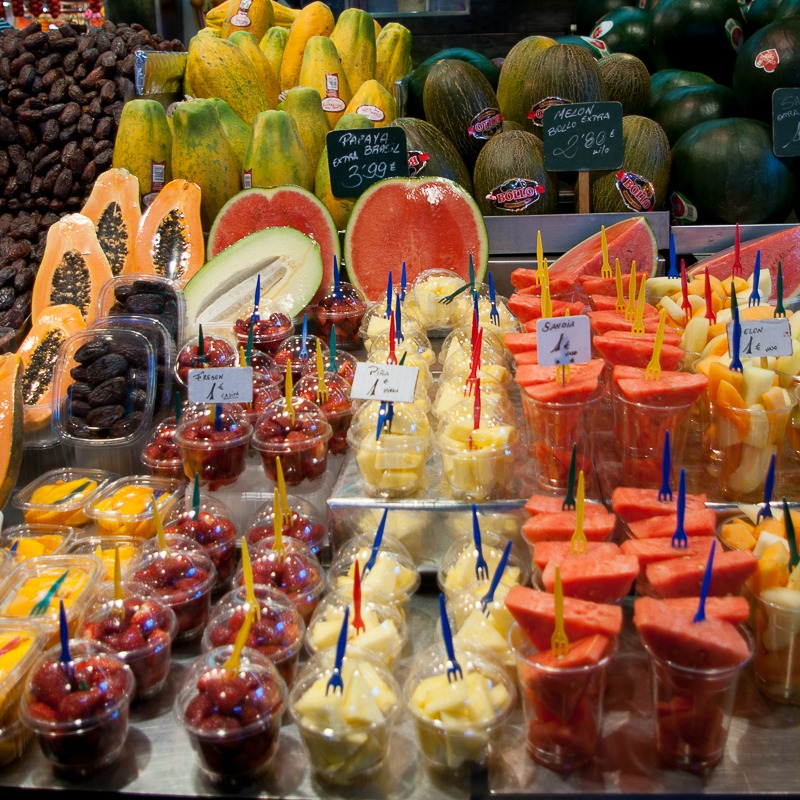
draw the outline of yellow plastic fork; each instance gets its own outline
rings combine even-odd
[[[588,544],[584,529],[585,498],[584,479],[584,471],[580,470],[577,483],[576,508],[576,528],[571,538],[569,551],[570,555],[586,555],[588,551]]]
[[[642,275],[641,278],[639,294],[637,298],[636,311],[634,322],[631,328],[631,333],[638,335],[643,335],[646,331],[643,319],[644,314],[646,287],[646,275]]]
[[[559,658],[565,657],[569,651],[569,641],[566,634],[564,626],[564,609],[563,592],[560,573],[560,566],[555,566],[555,585],[554,589],[555,619],[554,631],[551,637],[551,648],[553,655]]]
[[[317,376],[316,399],[317,404],[321,406],[329,400],[328,391],[324,376],[324,367],[320,340],[317,338],[316,347],[316,362]]]
[[[601,270],[601,277],[607,279],[612,278],[613,274],[609,260],[607,240],[604,226],[601,226],[601,244],[603,260]]]
[[[650,381],[656,381],[660,380],[661,375],[660,356],[663,343],[666,314],[666,309],[660,308],[660,318],[654,344],[653,353],[651,358],[646,368],[645,380]]]
[[[631,321],[635,319],[636,303],[636,261],[632,259],[631,264],[628,286],[628,299],[625,307],[624,318],[627,321]]]

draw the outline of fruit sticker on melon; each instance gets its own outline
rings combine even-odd
[[[471,196],[458,184],[443,178],[390,178],[375,183],[360,196],[354,205],[345,236],[345,263],[350,279],[368,300],[377,300],[384,295],[388,270],[406,261],[408,284],[412,283],[421,272],[430,269],[449,269],[468,281],[470,255],[474,263],[476,283],[482,282],[488,265],[488,238],[482,215]]]

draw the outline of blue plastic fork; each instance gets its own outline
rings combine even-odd
[[[510,539],[506,545],[499,561],[488,592],[481,600],[481,606],[485,615],[488,609],[489,604],[493,603],[495,593],[501,581],[502,575],[505,570],[513,543]]]
[[[407,275],[406,263],[405,261],[402,262],[401,279],[401,283],[400,300],[405,301],[406,297]]]
[[[337,257],[334,254],[333,259],[333,268],[334,290],[335,299],[342,300],[343,298],[340,279],[340,271]]]
[[[673,494],[670,483],[671,464],[670,431],[666,429],[665,433],[662,457],[662,480],[661,487],[658,494],[658,500],[661,502],[673,501]]]
[[[439,597],[440,613],[443,636],[448,659],[446,674],[449,682],[463,678],[463,672],[461,667],[456,659],[453,643],[452,634],[447,614],[444,594],[440,593]]]
[[[388,274],[386,296],[386,311],[383,318],[389,319],[391,317],[392,313],[393,285],[393,280],[392,271],[390,270]]]
[[[738,303],[735,289],[735,285],[732,281],[731,288],[731,312],[733,325],[732,330],[732,356],[730,365],[730,369],[743,373],[743,367],[740,356],[741,338],[741,326],[738,308]]]
[[[707,563],[705,569],[702,583],[698,608],[693,620],[695,622],[701,622],[706,619],[705,610],[705,604],[709,593],[712,574],[712,570],[716,544],[716,540],[712,541]]]
[[[684,528],[685,517],[686,495],[686,470],[682,467],[680,475],[677,503],[677,522],[675,531],[672,536],[671,541],[671,547],[679,549],[684,548],[688,548],[688,538]]]
[[[53,584],[47,591],[45,595],[31,609],[29,613],[29,617],[40,617],[46,614],[52,600],[68,575],[70,570],[68,568]]]
[[[672,278],[676,279],[680,278],[680,273],[677,268],[676,263],[676,256],[674,234],[670,231],[669,244],[669,266],[667,274],[667,278]]]
[[[576,504],[575,492],[576,478],[577,454],[577,443],[573,442],[572,450],[568,474],[567,491],[564,501],[562,503],[562,510],[576,510]]]
[[[760,249],[756,253],[753,277],[753,286],[748,299],[748,306],[751,307],[760,305],[760,294],[759,290],[760,274]]]
[[[763,499],[763,504],[757,514],[756,524],[759,523],[762,517],[767,518],[773,516],[770,505],[772,498],[774,486],[775,470],[776,456],[774,452],[771,456],[770,463],[765,483]]]
[[[374,567],[382,541],[385,529],[388,512],[388,507],[384,511],[375,536],[372,547],[370,556],[368,560],[365,564],[361,573],[362,582],[370,570]]]
[[[405,338],[402,329],[402,304],[399,295],[396,300],[395,313],[395,342],[403,342]]]
[[[789,565],[792,570],[800,563],[800,554],[798,554],[797,545],[793,521],[785,495],[782,500],[784,516],[783,516],[787,542],[789,546],[790,554],[790,560]]]
[[[303,360],[308,360],[309,356],[307,345],[308,329],[307,314],[304,313],[302,325],[301,346],[299,353],[299,357]]]
[[[341,671],[346,648],[349,622],[349,606],[346,606],[336,648],[334,667],[330,678],[326,686],[325,695],[330,691],[343,693],[344,687]]]
[[[492,273],[489,270],[488,275],[488,282],[491,306],[490,317],[490,321],[495,325],[500,326],[500,316],[497,307],[495,286],[494,285]]]
[[[481,534],[478,520],[476,504],[472,504],[473,530],[473,538],[477,556],[476,557],[475,573],[478,580],[488,580],[489,576],[489,570],[488,565],[482,553],[482,547]]]
[[[776,285],[776,304],[773,317],[778,318],[784,318],[787,316],[784,304],[783,291],[783,277],[782,262],[780,259],[778,263]]]
[[[254,302],[253,311],[251,315],[251,328],[256,323],[260,321],[259,307],[260,303],[260,287],[261,289],[260,272],[257,276],[256,286],[254,294]]]
[[[61,650],[59,661],[71,682],[75,681],[74,667],[69,647],[69,629],[63,599],[59,600],[59,627]]]

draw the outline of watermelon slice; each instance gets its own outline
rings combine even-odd
[[[341,263],[341,253],[339,237],[335,222],[327,208],[314,194],[299,186],[293,185],[283,185],[266,189],[262,188],[245,189],[232,197],[220,210],[212,225],[208,238],[207,259],[211,259],[223,250],[249,234],[271,227],[290,227],[304,233],[319,244],[323,266],[323,277],[315,299],[321,298],[333,283],[333,265],[334,257]]]
[[[511,294],[507,304],[509,311],[515,315],[521,322],[525,323],[539,319],[542,315],[541,298],[518,293]],[[552,298],[552,316],[557,317],[565,315],[567,308],[571,316],[579,315],[584,310],[584,304],[580,302],[568,302]]]
[[[590,318],[593,332],[597,334],[605,334],[613,330],[630,332],[633,324],[633,320],[625,320],[624,315],[620,314],[615,311],[589,311],[587,313]],[[659,317],[644,317],[643,322],[645,332],[655,334],[657,330],[659,321]],[[666,331],[665,333],[665,341],[667,341]]]
[[[614,277],[610,278],[604,278],[593,275],[583,275],[579,277],[579,282],[584,293],[588,295],[595,294],[602,294],[612,296],[616,299],[616,280]],[[627,273],[622,275],[624,291],[626,291],[629,285],[630,275]]]
[[[656,406],[674,406],[694,403],[704,392],[708,384],[707,376],[697,373],[662,370],[660,379],[656,381],[647,381],[645,368],[616,365],[613,371],[613,381],[622,395],[630,401]]]
[[[761,270],[769,269],[772,279],[772,286],[776,285],[778,260],[782,261],[782,267],[785,299],[800,294],[800,226],[793,226],[769,235],[741,243],[740,258],[744,276],[748,277],[753,273],[756,253],[761,250]],[[707,266],[710,275],[723,280],[730,280],[732,271],[734,248],[730,247],[695,263],[688,272],[689,276],[702,275]]]
[[[531,544],[546,540],[569,541],[574,533],[576,525],[576,511],[559,511],[554,513],[543,513],[529,519],[522,526],[521,531],[527,542]],[[588,541],[602,541],[608,539],[613,531],[616,523],[616,516],[608,512],[604,514],[598,512],[585,516],[584,523],[584,533]]]
[[[554,381],[529,385],[523,387],[529,397],[541,403],[552,404],[576,404],[584,401],[588,402],[592,396],[598,393],[598,378],[587,377],[579,379],[571,379],[569,383],[563,384],[559,381]],[[569,422],[564,421],[564,433],[574,430],[574,426],[570,427]],[[580,415],[583,409],[579,409],[575,412]]]
[[[551,648],[551,639],[555,625],[555,599],[553,594],[517,585],[510,589],[505,601],[509,611],[524,633],[539,650],[546,650]],[[571,641],[598,634],[611,638],[618,636],[622,626],[622,609],[617,605],[601,604],[564,596],[564,626],[567,637]]]
[[[560,377],[557,373],[558,367],[552,366],[548,367],[536,365],[524,365],[518,368],[515,375],[515,379],[519,385],[524,387],[546,383],[555,382],[558,376],[560,384]],[[605,365],[602,359],[594,359],[582,364],[573,364],[570,368],[570,383],[574,380],[597,380],[603,371]]]
[[[703,555],[672,559],[652,563],[645,568],[646,579],[658,597],[674,597],[699,596],[707,560]],[[722,551],[716,553],[714,557],[709,595],[720,596],[739,593],[744,582],[757,570],[758,560],[750,551]]]
[[[543,513],[557,513],[563,511],[562,506],[564,498],[560,496],[547,495],[535,493],[527,501],[525,507],[526,511],[532,516]],[[598,513],[604,515],[608,513],[604,505],[598,503],[586,502],[584,508],[585,515]]]
[[[509,333],[504,336],[503,341],[505,347],[515,356],[521,353],[537,349],[537,336],[535,332],[532,333],[526,332],[524,333]]]
[[[675,513],[657,516],[629,523],[628,527],[632,536],[637,539],[670,538],[674,532],[677,524],[677,517]],[[704,509],[687,510],[685,515],[684,524],[685,531],[690,540],[694,536],[714,536],[716,529],[716,513],[711,509]]]
[[[594,311],[616,311],[616,306],[617,300],[616,295],[594,293],[589,295],[589,301],[590,305]],[[646,302],[643,308],[643,319],[654,317],[658,317],[659,311],[652,305]]]
[[[611,500],[612,510],[626,523],[634,522],[656,516],[675,514],[677,506],[677,492],[673,492],[673,501],[659,501],[658,496],[658,491],[653,489],[620,486],[613,490]],[[705,494],[696,494],[686,493],[686,511],[700,510],[704,508],[707,498]]]
[[[525,352],[515,354],[514,359],[516,365],[521,366],[531,364],[533,365],[538,364],[538,349],[533,349]]]
[[[652,358],[653,352],[653,342],[642,339],[621,339],[605,335],[595,335],[593,339],[593,345],[604,359],[613,365],[622,365],[645,369]],[[677,370],[686,354],[679,346],[663,343],[659,361],[662,370],[669,371]]]
[[[571,543],[567,541],[538,541],[533,548],[533,563],[543,571],[549,564],[560,565],[564,559],[570,555]],[[597,542],[588,540],[586,555],[595,558],[603,558],[607,556],[615,556],[621,553],[620,547],[612,542],[605,541]]]
[[[647,332],[643,334],[632,334],[629,327],[625,330],[610,330],[600,334],[610,338],[608,339],[631,341],[645,341],[650,345],[651,351],[655,341],[656,332]],[[666,345],[680,346],[681,338],[679,333],[667,327],[664,332],[663,344]]]
[[[350,279],[368,300],[377,300],[385,295],[388,271],[393,268],[396,274],[405,261],[409,284],[424,270],[444,268],[457,273],[467,281],[469,277],[469,255],[473,257],[476,281],[482,283],[488,264],[488,239],[482,215],[474,200],[460,185],[443,178],[388,178],[372,185],[356,200],[346,229],[344,257]]]
[[[630,592],[633,582],[639,574],[639,563],[636,556],[620,554],[600,556],[593,554],[566,556],[559,565],[564,594],[568,596],[600,603],[615,603]],[[544,569],[542,575],[543,586],[549,592],[554,592],[556,564],[551,562]]]
[[[545,667],[560,669],[572,669],[595,665],[608,653],[611,640],[606,636],[595,634],[570,643],[568,653],[564,655],[554,655],[551,648],[530,657],[529,661]]]
[[[518,290],[522,288],[531,287],[537,285],[538,275],[538,270],[535,268],[516,268],[511,272],[510,281],[513,287]]]
[[[698,536],[689,540],[686,548],[676,548],[672,546],[671,537],[663,537],[647,539],[626,539],[621,546],[621,551],[626,554],[635,556],[639,559],[640,569],[644,569],[649,564],[674,558],[697,557],[707,558],[715,538],[708,536]]]
[[[660,599],[649,597],[641,597],[634,600],[634,624],[637,624],[637,618],[642,619],[673,616],[678,615],[688,620],[693,619],[697,611],[699,601],[697,597],[687,597]],[[743,624],[749,617],[749,605],[746,598],[739,596],[717,597],[707,597],[705,608],[706,617],[722,620],[734,625]]]

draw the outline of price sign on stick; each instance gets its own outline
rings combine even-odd
[[[383,179],[393,177],[409,177],[407,142],[405,132],[401,128],[388,128],[332,131],[326,135],[327,153],[332,192],[335,197],[355,197],[364,192],[371,184]]]
[[[195,403],[231,403],[252,403],[252,367],[228,367],[224,368],[190,369],[188,376],[188,401]]]
[[[778,157],[790,157],[800,155],[800,88],[780,88],[773,91],[772,102],[772,120],[773,154]]]
[[[357,365],[351,391],[351,399],[359,399],[404,402],[414,402],[415,388],[418,376],[418,367],[360,362]]]
[[[741,322],[740,350],[738,354],[740,358],[759,358],[791,356],[793,351],[791,330],[788,318]],[[733,322],[729,322],[727,328],[729,354],[733,356],[732,350],[733,344]]]

